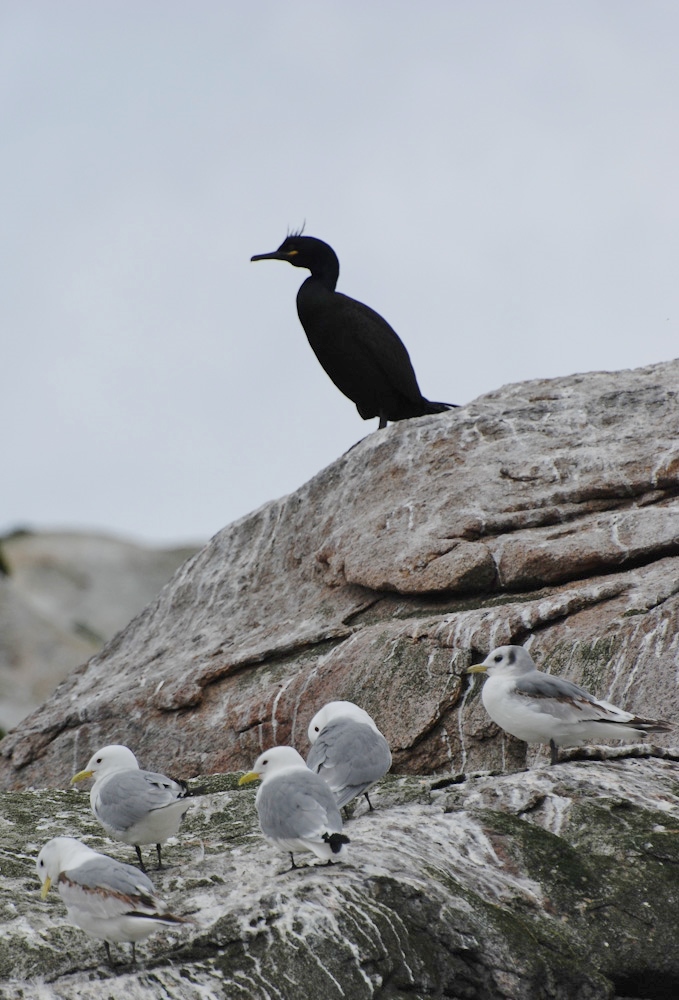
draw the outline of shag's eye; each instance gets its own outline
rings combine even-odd
[[[300,252],[299,251],[295,249],[292,249],[286,252],[288,256],[293,256],[298,254]]]

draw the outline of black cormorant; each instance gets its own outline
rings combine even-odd
[[[313,237],[294,234],[287,237],[275,252],[252,256],[251,261],[266,259],[283,260],[312,272],[299,289],[297,296],[298,315],[309,342],[320,363],[339,390],[354,402],[362,419],[379,418],[379,428],[385,427],[387,422],[442,412],[456,405],[430,401],[423,397],[406,347],[391,326],[373,309],[335,290],[339,274],[339,261],[333,249],[326,243]]]

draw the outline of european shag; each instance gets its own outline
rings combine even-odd
[[[387,422],[443,412],[456,404],[430,402],[421,393],[407,349],[392,327],[370,307],[335,290],[339,274],[339,259],[327,243],[313,237],[294,234],[287,237],[275,252],[252,256],[251,261],[270,259],[287,261],[294,266],[308,269],[311,273],[299,288],[297,299],[298,316],[317,359],[339,390],[354,402],[361,417],[366,420],[379,416],[379,428],[385,427]]]

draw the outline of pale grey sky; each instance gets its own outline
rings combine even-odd
[[[250,4],[212,0],[0,0],[2,333],[3,343],[1,533],[17,526],[101,528],[151,542],[206,538],[236,518],[300,485],[377,425],[363,422],[317,364],[296,317],[295,294],[306,273],[279,262],[249,263],[250,255],[275,249],[292,226],[330,242],[341,259],[340,289],[380,311],[407,343],[424,395],[461,404],[511,381],[649,364],[679,355],[679,59],[679,4],[674,0],[443,0],[418,3],[395,0],[263,0]]]

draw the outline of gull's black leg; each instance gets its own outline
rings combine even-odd
[[[367,790],[365,793],[364,791],[364,796],[368,804],[369,808],[370,811],[374,811],[373,807],[370,801]]]
[[[551,757],[550,762],[551,766],[557,764],[559,760],[558,753],[558,746],[552,738],[549,744]]]
[[[294,855],[291,851],[290,854],[291,864],[291,868],[290,870],[298,868],[300,866],[297,866],[294,860]]]
[[[291,864],[290,868],[282,870],[276,874],[280,875],[285,874],[294,869],[302,867],[297,865],[294,860],[294,856],[292,852],[289,852],[290,856]]]
[[[161,870],[163,867],[161,859],[161,844],[157,842],[156,847],[156,848],[158,860],[157,870]]]
[[[146,868],[143,861],[141,850],[139,845],[134,845],[135,849],[139,862],[140,867],[143,872],[146,872]]]

